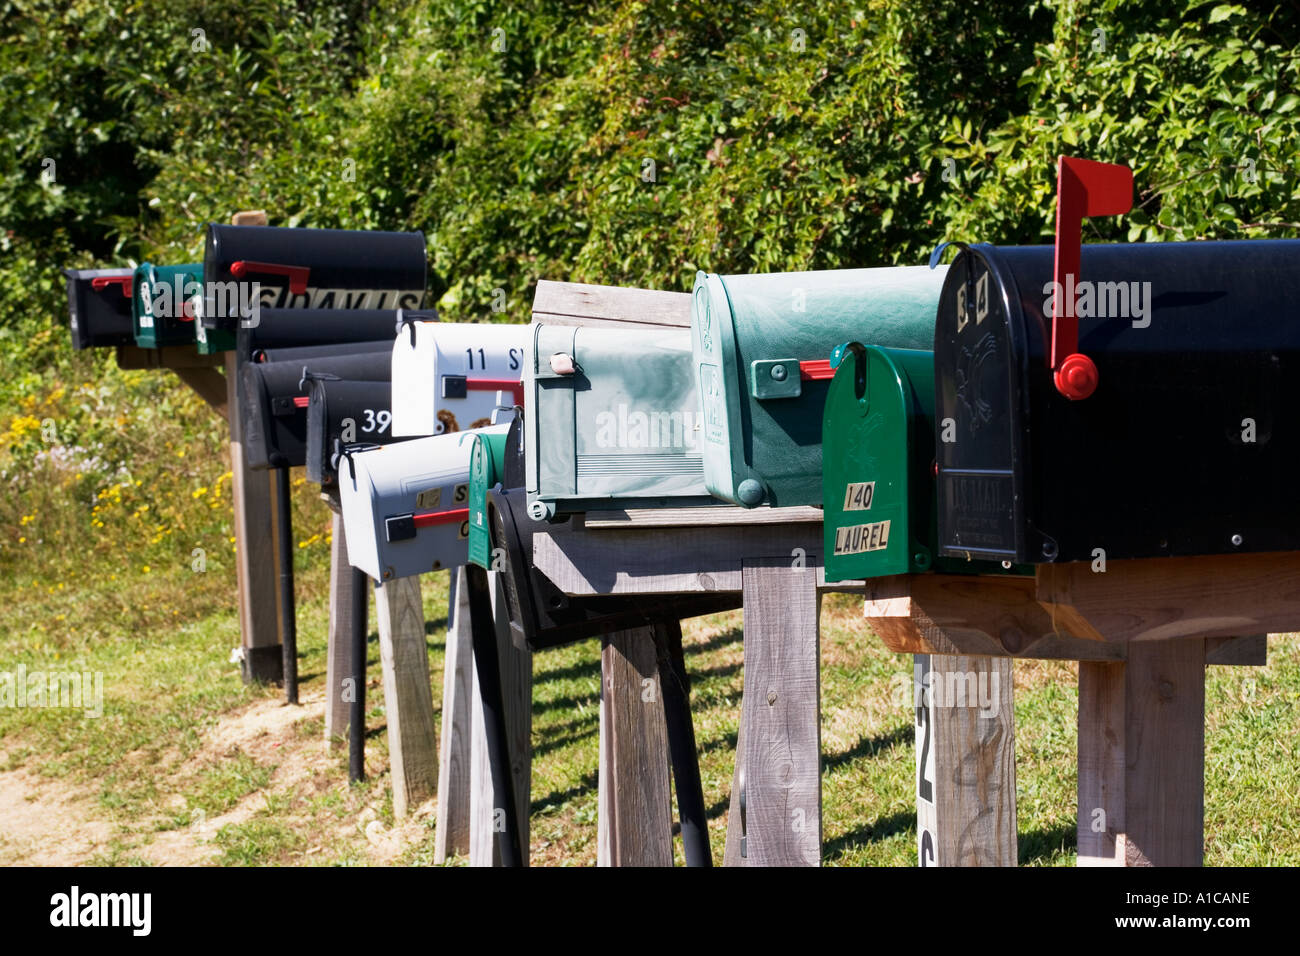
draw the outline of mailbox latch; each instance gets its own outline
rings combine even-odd
[[[756,360],[751,363],[751,396],[758,400],[797,398],[802,395],[803,382],[829,380],[835,373],[828,360],[799,360],[791,358],[776,360]]]

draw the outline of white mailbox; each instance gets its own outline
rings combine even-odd
[[[493,410],[502,405],[522,404],[522,377],[529,327],[525,325],[453,323],[407,319],[398,322],[392,360],[393,436],[398,437],[437,435],[480,427],[492,420]]]
[[[379,582],[466,564],[468,557],[469,477],[473,431],[434,436],[383,446],[353,446],[345,448],[338,461],[338,482],[350,563]],[[478,430],[504,435],[510,426],[498,425]]]

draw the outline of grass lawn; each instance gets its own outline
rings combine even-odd
[[[0,584],[7,619],[0,633],[0,669],[102,671],[105,712],[93,720],[69,708],[0,708],[0,778],[8,788],[25,787],[31,815],[20,804],[0,820],[0,862],[291,864],[428,863],[433,857],[433,818],[429,804],[405,821],[393,820],[377,638],[371,633],[368,708],[368,781],[351,787],[346,782],[346,750],[326,748],[322,739],[328,587],[320,540],[303,554],[297,582],[302,707],[281,706],[276,689],[244,686],[228,656],[238,642],[232,569],[216,566],[204,573],[126,567],[54,585],[37,577],[15,577]],[[911,714],[896,703],[898,680],[910,672],[910,659],[889,653],[864,627],[859,598],[833,594],[822,602],[824,860],[831,865],[914,865],[914,752]],[[1293,638],[1275,637],[1266,668],[1210,667],[1206,680],[1206,863],[1212,865],[1300,865],[1300,647]],[[590,641],[534,655],[531,860],[536,865],[591,865],[596,858],[599,644]],[[1066,662],[1019,662],[1015,666],[1019,856],[1025,865],[1072,865],[1074,861],[1076,666]],[[701,766],[715,858],[721,862],[742,685],[740,614],[735,612],[687,622],[685,637]],[[433,698],[440,712],[447,575],[423,578]]]

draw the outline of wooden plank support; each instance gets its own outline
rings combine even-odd
[[[915,655],[913,680],[917,765],[918,862],[922,866],[1015,866],[1017,862],[1015,747],[1012,661],[1006,658],[947,655]]]
[[[501,671],[503,704],[507,726],[521,847],[525,861],[528,856],[531,784],[532,656],[530,651],[516,647],[510,637],[507,604],[499,572],[489,571]],[[494,798],[476,669],[473,665],[470,772],[471,776],[469,853],[471,866],[499,866],[501,861],[499,840],[505,829],[497,818],[497,802]]]
[[[797,562],[788,557],[746,559],[743,568],[744,638],[744,692],[725,856],[726,865],[754,866],[820,865],[821,848],[820,709],[817,564],[810,553]]]
[[[449,601],[449,617],[445,647],[437,810],[434,855],[434,863],[441,863],[452,856],[468,853],[470,848],[470,823],[473,668],[468,589],[466,585],[464,567],[453,568]]]
[[[352,676],[352,648],[351,619],[353,572],[348,560],[345,530],[340,514],[334,513],[332,520],[331,565],[330,578],[330,609],[327,654],[327,674],[324,737],[330,749],[342,748],[348,732],[350,701],[347,697],[345,680]]]
[[[437,792],[437,749],[420,583],[418,575],[375,584],[376,610],[381,651],[385,708],[392,778],[394,815],[400,819],[416,806]]]
[[[1198,640],[1131,641],[1126,663],[1080,663],[1078,727],[1078,862],[1080,866],[1200,866],[1203,858],[1204,718],[1205,641]]]
[[[673,866],[671,790],[667,739],[654,630],[651,626],[611,633],[602,638],[599,758],[598,839],[598,863],[602,866]]]
[[[687,293],[540,280],[536,287],[532,309],[532,320],[552,325],[609,326],[663,326],[689,329],[691,313],[691,295]]]

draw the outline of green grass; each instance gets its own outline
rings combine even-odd
[[[147,864],[156,841],[207,821],[213,862],[232,865],[279,863],[357,865],[373,862],[364,822],[394,826],[377,639],[370,634],[366,782],[346,784],[347,749],[325,750],[319,717],[288,723],[282,733],[225,747],[210,743],[232,716],[276,701],[276,688],[244,686],[228,653],[238,643],[231,574],[132,573],[124,569],[116,582],[99,575],[61,589],[31,577],[5,581],[0,592],[12,615],[0,638],[2,668],[101,670],[104,676],[104,716],[93,720],[72,709],[0,709],[0,738],[5,770],[19,767],[84,793],[89,813],[112,825],[111,835],[90,859],[105,865]],[[898,681],[910,674],[910,658],[890,653],[865,629],[858,599],[838,594],[824,599],[822,619],[823,858],[828,865],[914,865],[914,752],[911,714],[896,703]],[[1295,865],[1300,862],[1300,808],[1292,784],[1300,775],[1300,649],[1293,638],[1274,638],[1267,668],[1208,668],[1206,690],[1206,863],[1212,865]],[[599,643],[588,641],[534,655],[531,860],[538,865],[591,865],[596,859],[599,707]],[[1072,865],[1075,861],[1076,665],[1024,661],[1015,664],[1019,854],[1024,865]],[[734,611],[687,623],[685,644],[714,860],[721,862],[742,688],[740,615]],[[327,624],[327,544],[322,540],[303,552],[297,581],[301,693],[308,697],[324,687]],[[423,580],[433,699],[440,713],[447,576],[431,575]],[[432,817],[404,825],[407,843],[392,862],[431,864],[434,836]],[[298,776],[286,783],[278,777],[293,765]]]

